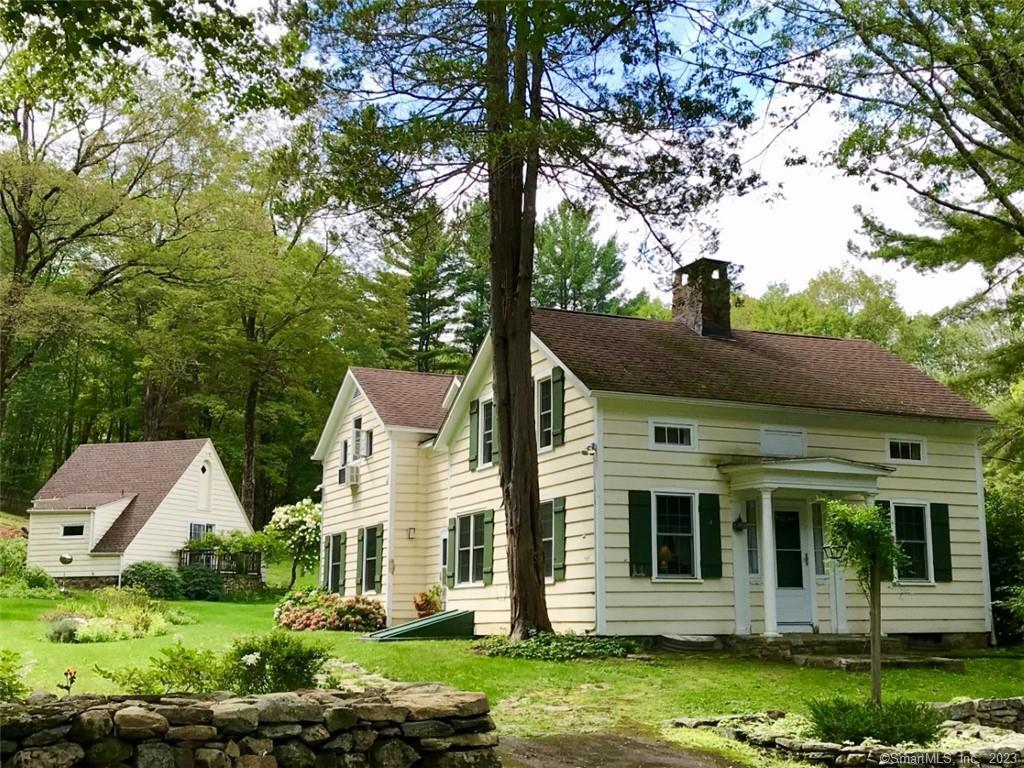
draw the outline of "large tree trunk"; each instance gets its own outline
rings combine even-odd
[[[254,522],[255,506],[256,440],[256,428],[257,408],[259,396],[259,378],[254,374],[250,374],[250,379],[246,392],[244,408],[244,448],[242,480],[241,502],[250,522]]]
[[[870,656],[871,684],[871,699],[876,704],[881,704],[882,668],[881,660],[882,652],[881,645],[882,641],[881,628],[881,566],[876,562],[871,566],[869,591],[870,613]]]
[[[522,140],[513,137],[513,121],[525,113],[528,53],[525,47],[528,6],[515,4],[517,21],[516,50],[511,60],[514,84],[510,95],[509,84],[510,58],[509,6],[501,0],[486,2],[488,87],[486,109],[491,148],[488,160],[490,216],[491,328],[493,352],[494,405],[497,422],[500,481],[506,517],[510,610],[510,637],[523,640],[532,630],[552,630],[546,606],[531,372],[530,334],[531,330],[530,294],[533,274],[537,158],[535,140],[524,147]]]

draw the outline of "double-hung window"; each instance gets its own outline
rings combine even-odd
[[[693,494],[660,493],[656,492],[654,510],[654,546],[655,578],[697,578],[696,562],[697,544],[696,519]]]
[[[554,504],[551,500],[541,503],[540,508],[542,541],[544,560],[544,572],[545,578],[554,579]]]
[[[353,461],[370,457],[373,451],[373,434],[372,430],[364,430],[362,427],[362,417],[353,419],[353,425],[352,438],[353,444],[352,455]]]
[[[342,593],[342,588],[344,553],[344,543],[342,534],[333,534],[328,539],[328,553],[327,586],[328,591],[336,593]]]
[[[340,460],[338,482],[342,485],[346,483],[348,478],[347,471],[349,460],[349,441],[343,438],[340,453]]]
[[[362,587],[364,592],[376,592],[379,586],[377,583],[378,561],[381,555],[380,550],[380,544],[377,526],[372,526],[364,529],[363,551],[363,562],[361,566],[363,570],[363,576]]]
[[[492,464],[494,457],[494,410],[492,401],[488,401],[481,404],[480,432],[480,464],[484,466]]]
[[[918,504],[893,503],[893,521],[895,537],[906,559],[898,569],[898,580],[903,581],[928,581],[931,577],[929,565],[931,561],[929,554],[930,547],[927,504]]]
[[[213,533],[215,529],[215,525],[211,523],[198,523],[194,522],[189,524],[189,541],[198,541],[203,539],[207,533]]]
[[[760,562],[758,529],[758,504],[756,500],[750,499],[745,502],[746,541],[747,547],[748,574],[755,577],[760,575]]]
[[[553,443],[553,428],[552,416],[553,412],[552,389],[552,381],[549,377],[537,382],[536,392],[537,402],[537,413],[538,445],[541,448],[551,447]]]
[[[456,532],[456,552],[457,556],[456,567],[456,582],[460,584],[483,583],[484,574],[484,512],[461,516],[457,519]]]

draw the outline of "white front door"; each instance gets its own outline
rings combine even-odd
[[[777,603],[777,620],[781,631],[797,631],[810,630],[812,623],[811,606],[813,579],[809,577],[809,537],[806,533],[800,508],[795,506],[791,507],[782,506],[773,510],[776,553]]]

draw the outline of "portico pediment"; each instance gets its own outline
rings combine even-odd
[[[885,465],[861,462],[836,457],[822,456],[798,458],[772,458],[754,457],[748,460],[739,460],[718,465],[718,470],[728,477],[733,490],[766,488],[777,489],[798,489],[862,493],[870,495],[878,494],[877,479],[893,472],[894,468]]]

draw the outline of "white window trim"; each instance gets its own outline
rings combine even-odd
[[[749,583],[753,585],[760,585],[763,581],[760,571],[761,567],[762,532],[762,524],[760,506],[760,501],[757,499],[748,499],[743,502],[743,514],[746,515],[748,502],[753,502],[754,506],[754,516],[755,520],[754,527],[756,534],[757,558],[758,572],[755,573],[749,570],[749,551],[748,528],[743,531],[743,550],[744,556],[748,558],[748,573]]]
[[[89,527],[87,523],[83,522],[84,523],[61,523],[61,539],[83,539],[86,537]],[[82,528],[82,533],[78,534],[65,534],[63,529],[70,527],[76,527],[80,525]]]
[[[485,586],[484,580],[472,581],[459,582],[460,529],[459,522],[460,520],[467,517],[472,518],[478,515],[484,515],[483,511],[477,511],[456,516],[455,534],[456,540],[454,570],[454,588],[456,589]],[[473,553],[475,545],[474,536],[474,527],[471,522],[470,529],[470,563],[469,570],[471,578],[473,571]]]
[[[494,432],[495,418],[493,407],[493,399],[480,400],[478,426],[478,444],[477,448],[478,452],[477,460],[478,458],[477,470],[484,469],[494,466],[494,457],[496,450],[493,439]],[[485,407],[490,405],[492,410],[491,441],[492,448],[491,461],[487,462],[483,461],[484,451],[484,444],[485,422],[484,415]]]
[[[928,458],[927,441],[925,437],[919,435],[897,434],[886,434],[883,450],[884,456],[884,463],[890,464],[913,465],[921,466],[928,464]],[[896,459],[890,458],[890,443],[895,441],[898,442],[916,442],[921,444],[921,460],[905,459]]]
[[[650,417],[648,421],[648,427],[649,446],[650,450],[685,452],[697,452],[699,443],[698,434],[698,425],[696,421],[667,417]],[[655,426],[682,427],[690,429],[691,444],[687,446],[661,443],[655,443]]]
[[[439,561],[439,582],[444,588],[447,578],[447,561],[449,553],[448,531],[446,527],[439,535],[440,556]]]
[[[216,523],[197,520],[190,520],[186,525],[186,541],[191,541],[191,527],[194,525],[202,525],[208,527],[212,526],[212,530],[207,532],[211,532],[216,533],[217,528]]]
[[[817,583],[822,584],[826,584],[830,578],[829,571],[829,561],[824,552],[824,547],[828,546],[827,528],[825,522],[826,506],[825,502],[811,501],[808,504],[808,512],[811,528],[811,570]],[[816,570],[815,555],[814,528],[814,504],[818,502],[821,506],[821,521],[822,541],[823,549],[822,553],[825,573],[819,575]]]
[[[377,525],[363,527],[363,534],[362,560],[359,565],[361,572],[361,581],[363,586],[362,595],[376,595],[380,594],[380,584],[375,584],[374,590],[366,590],[366,571],[367,553],[366,540],[368,531],[372,529],[376,538],[376,533]],[[377,547],[376,560],[382,558],[382,541],[378,539],[376,543]],[[382,581],[384,577],[384,570],[381,568]]]
[[[807,456],[808,443],[807,432],[805,428],[790,425],[770,424],[761,425],[759,435],[759,447],[761,456],[776,457],[781,457],[781,454],[766,453],[765,448],[765,441],[766,433],[771,432],[783,432],[799,434],[801,439],[801,450],[799,455],[791,458],[803,458]]]
[[[554,549],[554,516],[553,518],[554,509],[553,505],[554,497],[540,499],[539,506],[550,503],[552,505],[552,575],[550,576],[545,575],[545,585],[551,585],[555,584],[553,563]],[[542,539],[542,545],[543,543],[543,537]]]
[[[928,574],[926,579],[913,579],[901,580],[897,566],[893,568],[893,584],[901,586],[935,586],[934,575],[933,552],[931,517],[931,506],[929,502],[918,499],[890,499],[890,517],[891,527],[894,539],[896,538],[896,506],[907,506],[922,507],[924,511],[924,519],[926,550],[926,569]]]
[[[651,530],[652,572],[651,581],[657,583],[703,583],[701,568],[700,525],[698,502],[699,495],[697,491],[691,489],[675,488],[657,488],[651,490]],[[658,576],[657,545],[658,530],[657,525],[657,499],[658,495],[691,496],[691,512],[693,528],[693,551],[694,576]]]
[[[535,422],[535,426],[537,437],[538,454],[548,452],[554,450],[553,412],[554,394],[551,375],[536,380],[534,390]],[[551,393],[551,414],[552,418],[551,429],[551,442],[545,446],[541,446],[541,428],[540,424],[541,408],[541,391],[540,393],[541,384],[545,382],[552,386]]]

